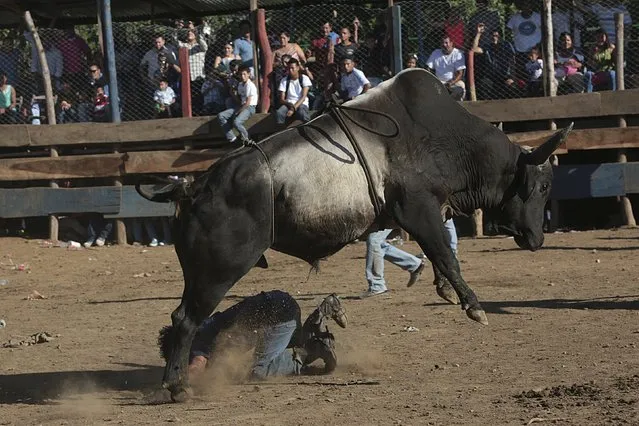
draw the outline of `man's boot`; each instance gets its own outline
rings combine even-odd
[[[305,356],[303,358],[302,373],[309,370],[309,365],[318,359],[322,359],[324,363],[324,368],[323,373],[328,374],[335,370],[337,363],[337,359],[335,351],[335,339],[332,333],[331,334],[326,327],[326,331],[309,339],[305,344],[304,347]]]

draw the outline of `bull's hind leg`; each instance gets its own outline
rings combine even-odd
[[[450,303],[455,305],[461,303],[454,289],[444,275],[438,268],[433,265],[434,281],[433,283],[436,287],[436,291],[439,296]]]
[[[439,203],[435,197],[429,194],[420,193],[416,191],[417,196],[406,196],[390,205],[393,216],[399,225],[415,238],[428,258],[433,264],[434,268],[439,269],[451,284],[460,300],[462,308],[470,318],[483,324],[487,324],[487,318],[475,294],[461,276],[459,265],[449,245],[448,236],[441,219]]]

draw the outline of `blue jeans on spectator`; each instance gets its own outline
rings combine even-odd
[[[244,124],[255,112],[255,106],[249,106],[238,113],[239,108],[230,108],[218,114],[217,118],[225,134],[228,141],[230,142],[234,141],[236,137],[233,131],[233,126],[239,132],[242,139],[247,141],[249,138],[248,132],[244,126]]]
[[[157,234],[156,229],[153,223],[151,218],[133,218],[131,221],[131,226],[133,237],[134,242],[141,243],[145,240],[144,239],[142,231],[143,226],[148,236],[149,241],[156,239],[157,241]]]
[[[585,75],[587,90],[588,94],[589,93],[593,92],[595,88],[592,81],[594,76],[597,72],[590,71],[585,71]],[[607,71],[609,78],[609,84],[607,85],[612,91],[616,91],[616,72],[613,70]]]
[[[377,293],[386,291],[387,289],[384,277],[384,261],[385,259],[405,270],[411,272],[415,271],[421,264],[422,262],[418,257],[403,251],[388,243],[386,239],[393,229],[385,229],[369,234],[367,240],[366,265],[366,278],[368,282],[369,291]]]
[[[310,121],[310,114],[308,106],[301,104],[291,117],[296,118],[300,120],[304,123]],[[276,111],[276,120],[277,124],[285,124],[287,118],[287,114],[289,110],[287,105],[281,105]]]
[[[444,226],[445,228],[448,232],[450,240],[450,248],[457,257],[457,253],[458,239],[454,222],[452,218],[450,219],[449,219],[444,222]]]
[[[251,369],[251,378],[258,379],[263,379],[270,376],[281,376],[299,374],[301,365],[294,360],[292,351],[286,349],[296,329],[297,325],[295,319],[266,327],[258,332],[258,340],[255,349],[253,365]],[[201,324],[192,344],[190,357],[203,356],[209,359],[214,349],[214,341],[219,332],[214,316],[210,317]],[[252,331],[244,331],[252,334]]]

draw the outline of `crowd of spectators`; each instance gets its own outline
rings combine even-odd
[[[348,24],[334,27],[331,21],[318,22],[316,35],[294,41],[288,29],[270,35],[273,58],[273,73],[268,76],[256,74],[253,54],[255,49],[250,23],[245,20],[233,22],[235,36],[221,39],[205,21],[177,19],[160,33],[137,40],[116,36],[116,60],[120,90],[118,102],[125,118],[170,118],[182,114],[180,49],[186,50],[191,92],[190,103],[194,115],[220,115],[229,137],[234,127],[243,139],[243,123],[253,113],[259,94],[244,99],[241,92],[247,90],[240,74],[248,68],[249,80],[257,85],[268,84],[271,88],[271,106],[279,124],[293,117],[308,122],[312,110],[321,110],[328,99],[335,95],[344,100],[352,98],[351,87],[355,82],[362,93],[391,76],[391,34],[382,18],[370,31],[363,31],[361,22],[355,16]],[[430,40],[438,40],[439,47],[431,52],[409,53],[403,66],[428,68],[444,83],[455,99],[465,100],[469,97],[467,63],[469,50],[475,55],[474,75],[478,100],[543,95],[543,62],[553,60],[560,94],[615,89],[615,38],[614,13],[624,11],[627,29],[633,21],[623,4],[601,3],[597,0],[554,0],[553,5],[553,33],[555,37],[555,51],[550,54],[542,50],[542,25],[539,4],[528,0],[515,0],[516,12],[506,17],[490,7],[487,0],[477,0],[473,16],[465,17],[461,8],[452,6],[441,21],[428,22],[442,37],[429,36]],[[110,121],[110,95],[101,56],[72,29],[42,31],[41,36],[55,94],[57,122],[62,123],[97,121]],[[18,84],[21,55],[10,38],[0,40],[0,123],[45,123],[41,64],[31,34],[26,30],[23,35],[31,50],[28,84]],[[595,20],[599,28],[595,35],[590,29]],[[147,43],[151,46],[144,54],[140,49]]]

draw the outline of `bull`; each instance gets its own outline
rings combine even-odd
[[[253,146],[242,147],[227,154],[192,183],[172,183],[154,192],[137,184],[138,193],[152,201],[177,203],[174,227],[175,248],[182,269],[185,284],[180,304],[171,315],[176,335],[164,372],[163,386],[170,390],[173,401],[184,401],[189,395],[187,364],[190,346],[198,325],[213,312],[229,289],[255,266],[267,267],[263,253],[269,248],[297,257],[315,265],[319,260],[335,253],[370,229],[388,227],[392,221],[412,235],[432,263],[437,277],[445,277],[447,282],[438,286],[438,293],[454,303],[458,300],[469,318],[486,325],[486,316],[475,294],[462,278],[457,260],[448,246],[448,237],[442,222],[442,211],[456,215],[469,214],[479,207],[498,214],[502,230],[513,237],[519,247],[533,251],[543,245],[543,210],[550,193],[553,173],[548,159],[566,137],[573,125],[557,133],[535,150],[529,151],[513,143],[496,127],[471,114],[451,98],[439,80],[424,70],[411,68],[343,106],[352,109],[340,115],[336,111],[323,114],[309,123],[280,132]]]

